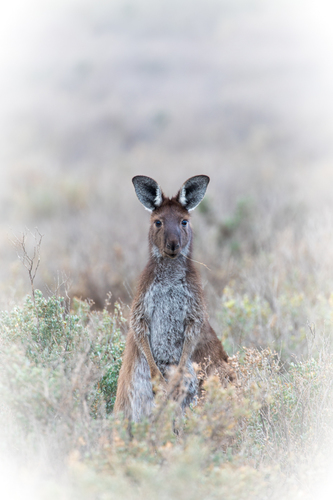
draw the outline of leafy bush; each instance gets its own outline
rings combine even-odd
[[[5,363],[9,380],[18,382],[16,375],[21,382],[30,380],[35,386],[34,393],[36,397],[41,394],[43,384],[49,384],[47,391],[55,398],[47,403],[48,411],[57,407],[61,396],[60,387],[71,378],[72,391],[77,401],[78,386],[83,390],[82,395],[88,402],[90,410],[96,414],[104,403],[107,413],[112,410],[115,398],[118,374],[121,366],[121,357],[124,347],[120,326],[125,322],[120,306],[116,304],[114,314],[110,315],[106,309],[100,313],[91,311],[89,303],[74,299],[71,313],[63,298],[54,296],[46,299],[38,289],[35,293],[35,303],[28,295],[21,307],[16,307],[10,312],[1,312],[0,317],[0,328],[3,345],[18,359],[23,358],[19,365]],[[86,372],[85,377],[79,380],[85,367]],[[86,388],[82,387],[85,380]],[[22,411],[18,408],[18,414]]]

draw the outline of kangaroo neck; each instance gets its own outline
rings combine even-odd
[[[151,252],[150,263],[154,269],[155,278],[160,279],[180,279],[186,276],[186,274],[189,269],[191,263],[190,256],[190,251],[188,255],[180,254],[177,258],[173,259],[152,253]]]

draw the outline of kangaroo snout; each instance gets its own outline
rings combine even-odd
[[[164,251],[164,255],[172,259],[177,258],[181,251],[181,243],[180,238],[175,237],[173,238],[168,238],[165,243]]]
[[[180,248],[180,243],[177,241],[169,241],[166,243],[166,247],[167,249],[172,251],[173,252],[178,249]]]

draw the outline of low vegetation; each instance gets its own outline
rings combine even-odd
[[[113,417],[112,411],[124,344],[125,320],[119,303],[110,313],[110,300],[106,301],[103,311],[94,311],[89,301],[71,300],[55,295],[46,298],[39,290],[33,290],[32,295],[10,311],[2,311],[0,317],[1,346],[0,381],[2,438],[0,448],[3,456],[13,456],[22,466],[43,471],[37,498],[52,498],[61,492],[61,498],[97,499],[130,498],[200,499],[205,498],[243,499],[286,498],[311,498],[313,483],[308,471],[332,448],[333,408],[333,355],[330,348],[330,337],[327,331],[316,332],[314,324],[305,325],[298,342],[307,346],[307,353],[298,357],[288,355],[291,351],[284,347],[279,353],[270,348],[242,347],[230,358],[238,378],[235,384],[222,388],[217,378],[211,377],[205,384],[205,397],[180,416],[174,401],[167,401],[157,388],[156,405],[152,419],[131,425]],[[242,295],[229,285],[223,296],[220,317],[224,333],[240,345],[243,341],[252,342],[251,335],[258,331],[284,339],[283,328],[293,324],[302,307],[305,298],[296,295],[288,300],[282,294],[280,301],[285,324],[278,327],[274,321],[274,314],[268,302],[257,296]],[[323,321],[332,313],[331,299],[320,304]]]

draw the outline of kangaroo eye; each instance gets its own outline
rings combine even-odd
[[[155,222],[155,226],[159,228],[160,227],[162,226],[162,222],[160,220],[156,220]]]
[[[188,221],[186,220],[182,220],[181,224],[182,224],[183,227],[186,227],[188,225]]]

